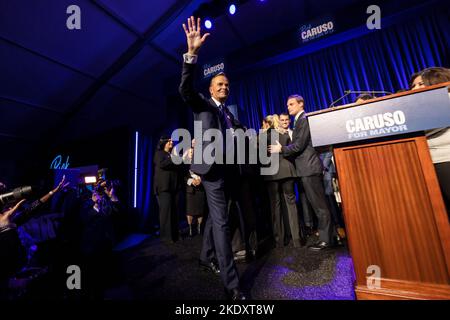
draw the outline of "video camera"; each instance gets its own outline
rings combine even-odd
[[[0,206],[5,206],[6,204],[18,201],[24,198],[32,193],[32,187],[30,186],[25,186],[14,189],[10,192],[6,193],[0,195]]]
[[[98,170],[97,177],[97,181],[94,188],[98,193],[104,193],[105,190],[109,190],[112,188],[118,189],[117,188],[121,186],[120,185],[120,181],[118,180],[113,180],[107,179],[107,174],[106,174],[108,170],[107,168],[103,168],[103,169]]]

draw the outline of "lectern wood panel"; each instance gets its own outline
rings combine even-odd
[[[358,298],[367,298],[367,268],[372,265],[379,266],[383,283],[388,283],[389,294],[383,298],[392,298],[395,294],[396,287],[402,287],[400,297],[412,297],[415,290],[419,290],[422,298],[426,297],[427,287],[439,286],[441,298],[449,287],[449,235],[449,225],[445,209],[443,205],[439,188],[427,146],[425,138],[418,137],[334,149],[339,178],[345,222],[347,229],[350,250],[354,262],[357,284],[356,289]],[[405,287],[409,288],[411,295],[404,291]],[[382,289],[373,294],[382,295]],[[364,288],[364,293],[357,288]],[[433,298],[431,291],[429,298]]]

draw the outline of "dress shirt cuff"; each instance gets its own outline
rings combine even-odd
[[[189,178],[187,181],[187,185],[190,186],[191,186],[194,180],[193,178]]]
[[[186,54],[183,54],[183,59],[185,63],[190,64],[196,64],[197,62],[197,60],[198,56],[196,55],[192,55],[188,53],[184,53]]]

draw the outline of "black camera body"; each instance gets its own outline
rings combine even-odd
[[[32,193],[32,187],[30,186],[24,186],[15,189],[10,192],[6,193],[0,195],[0,205],[3,206],[9,203],[15,202],[20,200],[24,198]]]

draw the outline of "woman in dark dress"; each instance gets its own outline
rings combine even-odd
[[[177,208],[178,198],[182,179],[180,176],[180,167],[172,161],[171,153],[173,149],[173,143],[171,139],[163,136],[159,142],[157,150],[155,153],[153,162],[154,166],[154,193],[157,199],[159,207],[160,229],[160,240],[168,242],[174,242],[178,240],[179,232]]]
[[[201,178],[193,172],[189,170],[188,174],[186,178],[186,214],[189,227],[189,236],[191,237],[195,235],[192,227],[195,217],[197,221],[197,234],[201,234],[201,229],[203,218],[206,213],[207,204],[206,201],[206,195],[203,187],[201,183]]]
[[[201,234],[201,229],[203,217],[206,213],[207,204],[205,191],[201,182],[201,177],[190,170],[188,170],[185,177],[186,187],[186,215],[189,227],[189,236],[191,237],[195,236],[192,225],[195,217],[197,220],[197,234]],[[189,163],[191,159],[192,160],[195,141],[194,139],[192,142],[192,148],[189,150],[187,155],[189,159]]]
[[[273,236],[277,247],[283,247],[285,234],[282,212],[282,200],[286,205],[290,230],[292,237],[294,247],[301,247],[301,235],[300,231],[294,186],[294,180],[296,176],[295,168],[292,162],[285,158],[280,153],[279,158],[279,169],[277,173],[273,175],[268,175],[264,176],[269,196],[271,212],[273,232]],[[267,146],[272,144],[270,135],[273,130],[278,131],[280,144],[284,146],[289,144],[291,140],[287,131],[283,131],[278,125],[278,115],[266,117],[263,122],[263,129],[266,129],[268,142]]]

